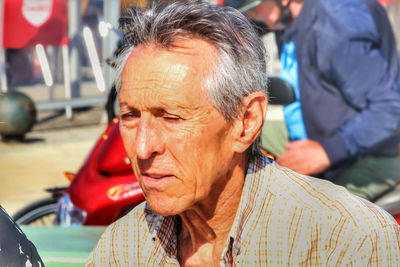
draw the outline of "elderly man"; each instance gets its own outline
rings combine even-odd
[[[297,174],[290,170],[279,166],[257,150],[257,138],[262,128],[267,109],[267,97],[262,91],[267,86],[263,45],[244,16],[231,8],[217,7],[203,2],[182,1],[162,6],[156,6],[146,11],[132,8],[120,21],[127,45],[120,57],[116,85],[119,90],[121,113],[120,129],[126,150],[147,201],[136,207],[127,215],[108,227],[88,259],[87,266],[207,266],[312,265],[395,266],[400,264],[399,229],[392,217],[367,201],[353,196],[344,189],[325,181]]]

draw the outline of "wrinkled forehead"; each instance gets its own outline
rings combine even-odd
[[[153,95],[153,101],[155,96],[166,101],[169,99],[180,99],[182,105],[186,98],[190,98],[195,95],[199,98],[206,97],[209,103],[214,106],[209,96],[209,91],[206,87],[205,79],[213,70],[215,66],[216,56],[215,48],[207,42],[203,41],[199,39],[195,40],[184,39],[174,45],[174,46],[166,48],[151,44],[137,46],[129,56],[124,68],[122,75],[121,93],[125,96],[140,93],[145,96]],[[149,90],[153,92],[145,92]]]
[[[145,59],[149,57],[157,57],[170,55],[188,66],[194,67],[201,66],[204,73],[210,72],[216,61],[217,61],[218,55],[216,47],[210,43],[200,38],[193,38],[193,36],[187,36],[187,38],[179,38],[175,40],[166,47],[156,43],[139,44],[131,53],[128,60],[137,60],[138,58]]]
[[[140,80],[142,76],[148,76],[151,72],[155,75],[162,73],[167,77],[177,82],[182,82],[185,80],[194,80],[201,83],[201,88],[207,91],[204,87],[204,79],[213,74],[217,64],[218,56],[216,48],[211,44],[201,39],[185,39],[177,39],[171,46],[163,47],[153,43],[139,45],[132,51],[127,60],[122,73],[122,77],[123,83]]]

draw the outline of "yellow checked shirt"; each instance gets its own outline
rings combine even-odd
[[[281,167],[266,157],[260,155],[249,167],[242,194],[241,201],[220,262],[222,266],[396,266],[400,266],[400,252],[399,227],[391,216],[376,206],[365,200],[352,195],[346,190],[327,181],[300,175],[288,169]],[[88,259],[87,266],[178,266],[177,256],[177,216],[165,217],[156,215],[143,203],[128,214],[107,228]]]

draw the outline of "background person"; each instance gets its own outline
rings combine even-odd
[[[121,109],[120,133],[127,153],[146,200],[127,215],[108,227],[87,260],[87,266],[272,266],[285,265],[330,266],[334,265],[373,266],[396,266],[400,264],[399,227],[391,216],[367,201],[352,195],[343,188],[326,181],[301,175],[278,165],[258,151],[256,141],[265,120],[268,102],[264,90],[267,84],[264,47],[248,20],[236,10],[196,1],[176,1],[165,6],[157,5],[146,11],[133,8],[119,20],[126,40],[125,49],[120,55],[116,83]]]
[[[270,29],[284,30],[281,39],[281,77],[291,83],[295,89],[298,101],[283,108],[286,124],[276,133],[277,125],[272,129],[265,125],[263,130],[262,143],[268,149],[270,143],[287,144],[279,150],[278,163],[300,173],[330,179],[336,183],[345,186],[354,193],[365,198],[373,200],[394,187],[400,180],[399,134],[400,116],[400,70],[395,41],[389,21],[383,8],[376,0],[268,0],[264,1],[242,1],[240,8],[252,8],[246,13],[251,19],[264,22]],[[291,142],[278,139],[283,136],[289,136]],[[282,134],[286,129],[288,133]]]
[[[34,245],[26,236],[22,231],[19,226],[15,223],[5,210],[0,205],[0,266],[27,266],[40,267],[44,265]]]

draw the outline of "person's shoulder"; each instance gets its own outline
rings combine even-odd
[[[358,14],[369,13],[369,10],[367,5],[366,4],[365,0],[343,0],[339,1],[331,0],[313,0],[319,8],[326,10],[326,13],[331,14],[331,17],[336,18],[339,20],[342,16],[345,17],[349,16],[349,14]],[[341,13],[336,13],[336,12],[340,12]]]
[[[147,234],[141,232],[149,227],[142,227],[149,223],[149,216],[158,216],[153,214],[151,210],[147,207],[146,202],[142,202],[136,206],[129,212],[127,214],[108,226],[105,231],[105,233],[112,232],[116,233],[123,232],[128,230],[133,230],[140,235]],[[151,220],[156,220],[155,217]]]
[[[297,207],[306,209],[319,216],[328,218],[332,221],[346,220],[348,224],[358,228],[364,232],[368,232],[374,229],[380,229],[389,226],[397,225],[392,216],[382,209],[374,204],[366,200],[351,194],[348,190],[329,181],[299,174],[289,169],[282,167],[275,163],[273,167],[272,177],[274,177],[270,187],[271,192],[277,196],[282,201],[291,203]]]
[[[109,265],[112,259],[117,259],[126,264],[132,264],[132,260],[136,262],[140,260],[139,258],[132,259],[130,256],[128,258],[126,255],[137,255],[142,247],[145,247],[147,240],[149,240],[150,233],[148,225],[152,221],[149,221],[149,209],[147,207],[145,201],[135,207],[127,214],[108,226],[103,233],[89,257],[87,261],[87,266],[100,266]],[[155,216],[152,220],[156,220]]]
[[[336,32],[342,36],[355,36],[362,35],[369,38],[376,38],[376,27],[368,6],[364,0],[343,0],[339,1],[335,0],[318,0],[320,9],[319,12],[323,13],[321,17],[325,20],[331,20],[330,30]]]
[[[37,251],[35,246],[27,237],[21,229],[8,213],[7,213],[0,204],[0,266],[42,266],[43,263]]]
[[[287,168],[280,166],[274,162],[265,167],[261,177],[268,180],[267,193],[267,201],[263,205],[263,217],[268,227],[260,227],[268,231],[272,228],[274,232],[279,233],[280,242],[289,242],[290,246],[295,248],[296,253],[310,253],[309,248],[316,246],[315,253],[325,258],[328,254],[326,265],[336,265],[339,261],[343,265],[366,266],[370,258],[374,267],[375,259],[383,266],[398,266],[400,260],[399,245],[399,227],[393,217],[375,205],[366,200],[353,195],[344,188],[336,185],[328,181],[299,174]]]

